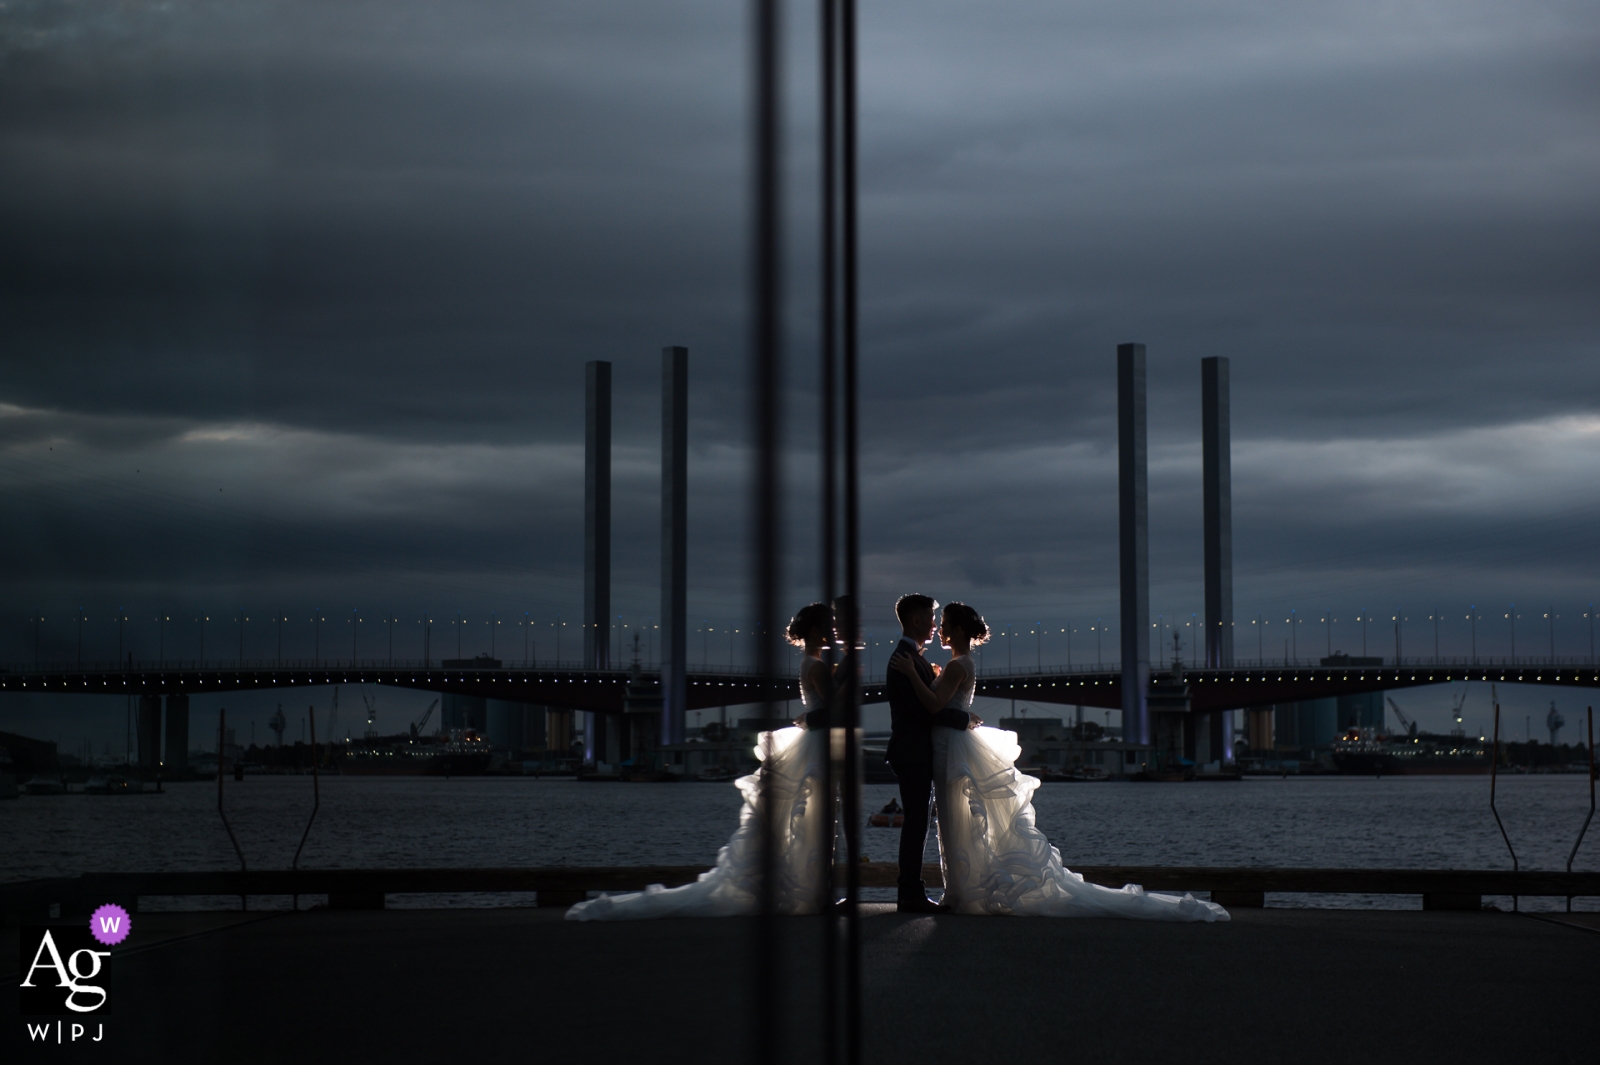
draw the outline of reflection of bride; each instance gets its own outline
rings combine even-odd
[[[1186,895],[1149,894],[1136,884],[1114,889],[1089,883],[1063,866],[1059,851],[1036,826],[1031,797],[1040,780],[1018,772],[1013,764],[1021,752],[1014,733],[981,726],[971,730],[934,729],[934,783],[945,894],[942,901],[957,913],[1032,916],[1099,916],[1182,921],[1224,921],[1230,918],[1224,907]],[[954,602],[945,607],[939,633],[941,644],[954,654],[932,690],[920,679],[906,651],[892,657],[890,667],[908,676],[921,702],[931,713],[947,706],[969,707],[974,697],[976,676],[969,649],[988,638],[988,627],[972,607]]]
[[[755,753],[762,763],[758,772],[736,780],[743,799],[739,826],[718,854],[716,865],[693,883],[670,889],[654,884],[642,892],[603,896],[573,905],[566,914],[568,920],[616,920],[690,916],[731,916],[757,913],[759,906],[763,780],[781,816],[774,841],[776,852],[776,910],[785,914],[815,914],[825,877],[831,872],[826,851],[832,836],[824,817],[826,804],[821,797],[828,731],[790,727],[760,734]],[[831,670],[820,658],[820,648],[833,638],[832,616],[825,604],[814,604],[798,613],[787,630],[791,642],[804,644],[807,650],[801,669],[801,695],[807,706],[815,708],[830,686]]]

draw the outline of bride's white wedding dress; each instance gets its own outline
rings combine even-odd
[[[814,914],[829,865],[823,847],[829,837],[823,820],[822,777],[827,732],[792,727],[761,733],[755,753],[763,762],[758,772],[736,780],[743,799],[739,826],[718,854],[716,865],[694,883],[672,888],[653,885],[642,892],[603,896],[573,905],[566,914],[567,920],[615,920],[701,916],[737,916],[757,913],[759,906],[761,788],[763,775],[770,779],[771,797],[783,813],[777,842],[777,911],[784,914]]]
[[[1031,796],[1039,781],[1014,769],[1020,750],[1013,732],[981,727],[974,730],[934,729],[935,789],[946,901],[959,913],[1034,916],[1096,916],[1189,921],[1229,920],[1223,907],[1185,895],[1148,894],[1135,884],[1116,889],[1091,884],[1062,866],[1059,852],[1035,826]],[[778,841],[776,909],[783,914],[814,914],[829,865],[824,847],[833,839],[823,818],[828,804],[822,800],[822,774],[828,731],[792,727],[761,734],[755,753],[763,762],[759,771],[735,781],[743,798],[739,827],[718,854],[716,866],[691,884],[670,888],[654,884],[642,892],[607,895],[573,905],[565,915],[568,920],[614,920],[755,914],[759,905],[761,777],[770,777],[773,800],[783,812]],[[971,704],[975,684],[969,676],[954,703],[964,709]]]
[[[1092,884],[1063,866],[1059,851],[1036,826],[1031,796],[1040,781],[1018,771],[1014,764],[1021,751],[1014,732],[981,727],[969,730],[934,728],[935,792],[938,814],[940,852],[945,888],[943,900],[961,914],[1110,917],[1183,921],[1227,921],[1230,916],[1222,906],[1192,897],[1147,893],[1136,884],[1115,889]],[[972,702],[976,677],[969,674],[951,704],[965,710]]]

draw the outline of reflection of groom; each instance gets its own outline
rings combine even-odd
[[[899,849],[898,911],[930,914],[945,910],[927,898],[922,872],[933,786],[933,727],[968,728],[969,713],[949,706],[931,714],[918,697],[908,677],[891,668],[887,672],[886,691],[891,713],[892,734],[885,757],[899,783],[904,820]],[[917,673],[931,690],[937,683],[934,668],[921,653],[934,632],[935,600],[922,594],[907,594],[898,599],[895,608],[903,633],[895,652],[908,651]]]

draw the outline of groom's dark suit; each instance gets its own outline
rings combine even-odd
[[[920,890],[923,853],[926,845],[933,780],[933,729],[939,726],[965,730],[970,719],[967,712],[949,706],[931,714],[918,698],[910,678],[891,668],[886,677],[886,693],[890,707],[892,732],[885,758],[897,778],[905,811],[899,850],[899,883],[901,895]],[[937,685],[933,671],[912,640],[903,637],[896,649],[909,651],[918,674],[930,689]]]

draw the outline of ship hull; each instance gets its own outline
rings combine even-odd
[[[350,756],[339,761],[339,775],[354,776],[404,777],[429,776],[469,776],[486,774],[489,764],[488,754],[478,755],[438,755],[421,758],[409,756],[375,757]]]
[[[1378,753],[1359,753],[1343,754],[1335,752],[1334,763],[1338,772],[1343,775],[1377,776],[1384,775],[1406,776],[1483,775],[1489,772],[1488,756],[1480,758],[1423,757],[1407,758]]]

